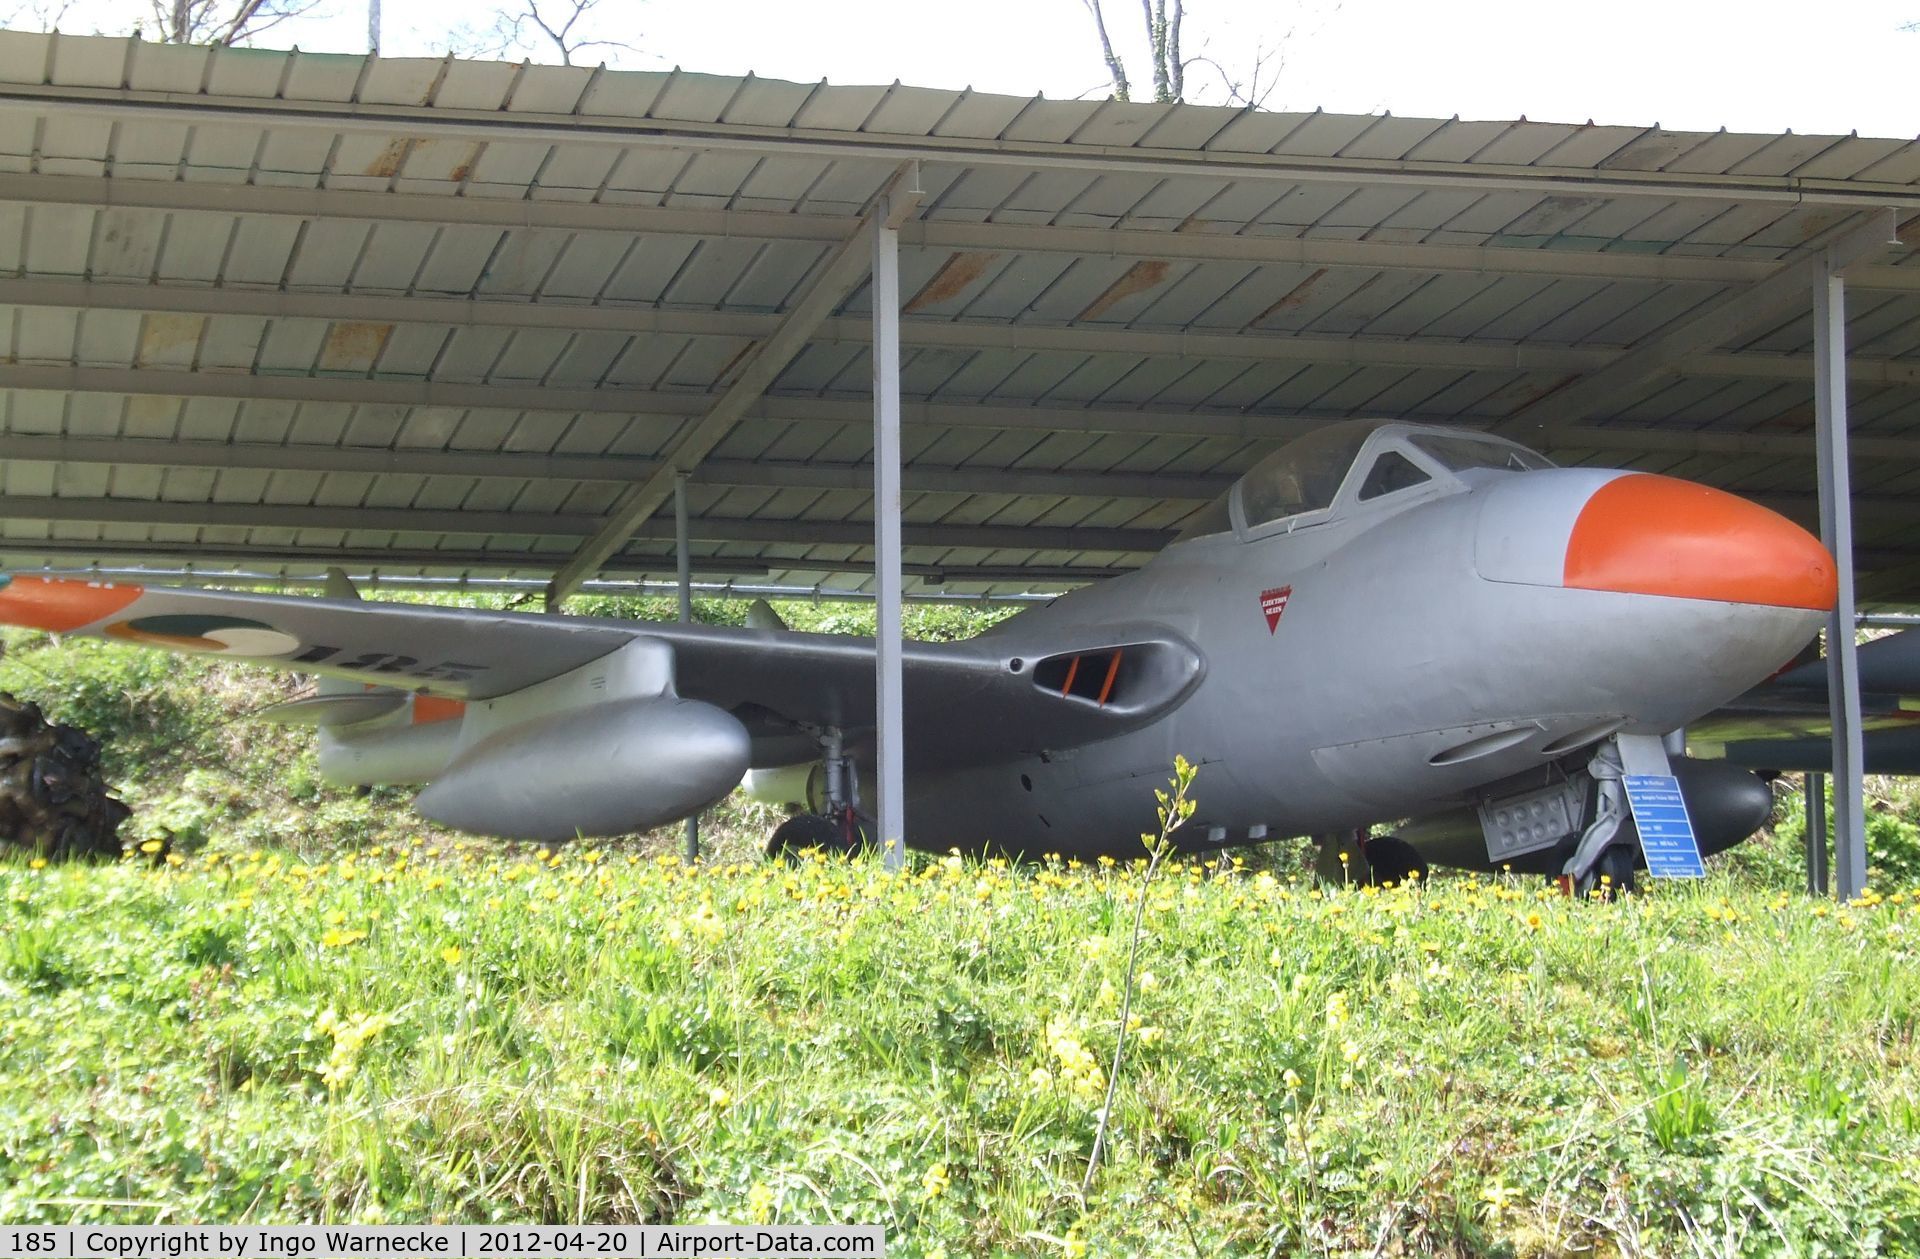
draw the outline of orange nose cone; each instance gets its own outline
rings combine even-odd
[[[1591,497],[1576,520],[1567,548],[1563,580],[1565,587],[1827,611],[1833,607],[1837,596],[1835,563],[1819,541],[1797,525],[1764,507],[1712,488],[1665,476],[1635,473],[1606,483]]]

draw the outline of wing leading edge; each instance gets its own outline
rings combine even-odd
[[[753,736],[755,765],[794,763],[811,755],[813,730],[836,726],[858,739],[874,725],[875,665],[872,640],[780,630],[672,624],[102,582],[50,576],[0,574],[0,623],[223,658],[453,700],[494,700],[589,664],[639,637],[663,642],[672,648],[675,693],[735,712]],[[1088,743],[1139,728],[1183,702],[1205,672],[1199,649],[1166,627],[1144,624],[1036,635],[1010,631],[964,642],[904,644],[908,758],[915,767],[964,764]]]

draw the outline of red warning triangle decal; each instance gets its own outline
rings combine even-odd
[[[1276,631],[1292,593],[1291,585],[1282,587],[1269,589],[1262,592],[1260,598],[1261,607],[1271,634]]]

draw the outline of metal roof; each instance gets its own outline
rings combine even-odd
[[[126,39],[2,33],[0,62],[0,560],[8,565],[193,564],[310,574],[331,563],[395,574],[548,577],[673,460],[689,466],[695,574],[703,578],[864,588],[871,556],[869,313],[857,227],[890,180],[919,190],[901,234],[908,586],[968,593],[1050,588],[1135,566],[1271,444],[1336,417],[1384,415],[1500,429],[1566,462],[1635,465],[1728,487],[1813,520],[1810,282],[1829,250],[1848,271],[1858,561],[1869,600],[1920,595],[1920,262],[1887,239],[1920,240],[1920,142],[1255,111],[544,66],[156,45]],[[672,573],[671,512],[646,520],[599,570],[612,577]],[[724,398],[740,417],[690,444]]]

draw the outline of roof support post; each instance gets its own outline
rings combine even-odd
[[[1827,818],[1825,794],[1827,775],[1817,772],[1809,772],[1804,775],[1803,800],[1805,812],[1805,845],[1807,892],[1816,895],[1825,895],[1829,889]]]
[[[1843,262],[1830,256],[1814,282],[1816,431],[1822,540],[1835,559],[1839,595],[1826,627],[1826,654],[1832,740],[1833,811],[1836,889],[1840,899],[1851,900],[1864,890],[1866,879],[1863,765],[1864,755],[1855,632],[1855,592],[1849,462]]]
[[[917,208],[922,194],[903,190],[910,175],[917,186],[917,163],[906,163],[886,185],[856,231],[832,250],[818,267],[804,294],[791,306],[777,329],[764,339],[744,361],[735,380],[687,432],[647,478],[621,495],[601,526],[557,569],[544,597],[548,611],[558,612],[566,597],[597,572],[668,499],[675,474],[692,471],[725,438],[805,346],[822,322],[854,291],[869,272],[863,244],[865,228],[870,223],[893,229]]]
[[[674,495],[675,549],[677,573],[678,621],[683,625],[692,621],[689,519],[686,491],[688,478],[685,472],[675,474]],[[699,813],[685,818],[685,860],[690,865],[698,861],[700,853],[699,828]]]
[[[901,601],[903,581],[901,527],[902,501],[900,367],[899,234],[888,193],[882,194],[873,219],[872,302],[872,360],[874,436],[876,651],[876,797],[875,820],[888,872],[904,870],[904,736]]]

